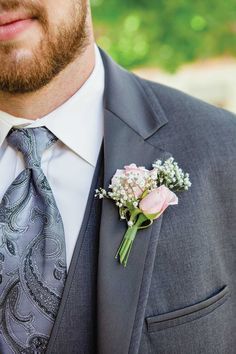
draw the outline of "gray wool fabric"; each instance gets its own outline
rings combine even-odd
[[[236,354],[236,162],[236,118],[234,114],[215,107],[171,88],[143,79],[125,70],[113,61],[100,49],[105,67],[106,82],[104,120],[104,187],[107,188],[116,169],[132,163],[151,169],[153,162],[173,156],[183,170],[189,173],[192,185],[189,191],[178,193],[179,204],[167,208],[160,218],[154,221],[151,227],[139,231],[133,245],[128,264],[125,269],[114,261],[114,256],[126,229],[125,222],[120,221],[117,208],[110,200],[103,200],[99,239],[98,282],[98,354]]]
[[[0,257],[1,272],[0,295],[1,318],[0,327],[0,350],[1,354],[22,353],[45,353],[50,334],[58,311],[63,291],[66,275],[66,261],[65,244],[63,223],[49,184],[40,166],[42,153],[58,139],[44,127],[40,128],[16,129],[11,130],[7,138],[9,144],[22,153],[25,161],[26,168],[20,173],[7,190],[0,205],[0,236],[1,240]]]

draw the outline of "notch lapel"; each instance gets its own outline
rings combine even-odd
[[[98,354],[134,354],[138,351],[145,310],[157,246],[162,220],[162,216],[154,222],[152,226],[138,232],[126,268],[122,267],[114,257],[120,243],[126,230],[126,223],[119,219],[118,209],[111,200],[104,199],[102,207],[98,270]],[[105,53],[100,50],[104,62],[106,79],[105,92],[104,131],[104,188],[108,188],[111,179],[117,169],[121,169],[125,165],[132,163],[151,169],[153,162],[158,159],[164,160],[169,158],[171,154],[159,148],[153,146],[147,141],[148,137],[165,124],[167,120],[156,98],[151,91],[147,93],[148,87],[143,87],[133,75],[118,67]]]

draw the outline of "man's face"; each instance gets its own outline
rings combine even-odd
[[[82,53],[88,43],[88,37],[86,25],[87,11],[87,0],[0,0],[0,90],[13,93],[19,93],[32,92],[41,88],[50,82],[55,76],[78,56]]]

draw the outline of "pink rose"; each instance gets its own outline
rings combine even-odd
[[[149,174],[149,172],[145,167],[139,166],[141,167],[135,166],[137,165],[133,163],[127,166],[124,166],[125,170],[125,174],[127,175],[130,173],[134,173],[138,176],[145,179],[145,175]],[[141,187],[137,184],[133,184],[132,186],[132,190],[135,197],[135,198],[139,199],[137,198],[141,197],[141,196],[144,191],[144,186],[143,188]]]
[[[118,169],[113,177],[111,182],[112,186],[115,186],[118,180],[123,176],[123,177],[127,177],[134,175],[144,182],[142,187],[131,178],[131,182],[126,181],[124,186],[125,186],[129,187],[128,192],[133,194],[135,198],[139,198],[142,194],[145,189],[145,181],[149,175],[149,171],[143,167],[138,167],[136,164],[132,163],[132,164],[124,166],[124,170]]]
[[[124,166],[125,172],[132,172],[137,173],[143,175],[146,173],[150,172],[142,166],[138,167],[136,164],[132,163],[132,164]]]
[[[159,187],[150,192],[145,198],[143,198],[139,204],[139,208],[141,209],[144,214],[154,214],[159,213],[155,219],[159,217],[169,205],[174,205],[178,204],[178,198],[170,189],[163,185]]]
[[[119,178],[124,174],[124,170],[121,169],[117,169],[116,172],[112,178],[111,182],[112,183],[110,184],[114,186]]]

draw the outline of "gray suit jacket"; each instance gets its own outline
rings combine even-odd
[[[115,260],[114,256],[126,229],[125,222],[119,220],[117,207],[109,200],[103,200],[99,241],[97,292],[97,324],[98,332],[97,353],[102,354],[236,354],[236,120],[235,115],[200,101],[174,89],[141,79],[118,66],[101,50],[105,71],[106,82],[105,87],[104,132],[104,187],[107,188],[116,169],[132,163],[150,168],[155,159],[165,160],[172,155],[182,168],[189,173],[192,184],[190,190],[179,195],[179,204],[168,208],[150,227],[139,232],[135,240],[128,264],[125,269]],[[72,318],[79,318],[76,302],[77,282],[79,271],[75,254],[70,270],[62,302],[47,352],[49,354],[68,354],[77,353],[70,343],[71,323],[69,314],[73,314]],[[76,329],[73,329],[73,347],[77,349],[76,338]],[[67,352],[60,348],[68,348]]]
[[[151,164],[157,159],[165,160],[172,155],[184,170],[189,173],[193,185],[188,192],[179,193],[179,205],[168,208],[161,217],[154,222],[152,226],[138,233],[130,257],[128,265],[125,269],[113,259],[126,228],[125,223],[119,220],[117,208],[110,200],[104,200],[101,219],[98,279],[98,353],[103,354],[168,354],[231,354],[236,353],[236,118],[233,114],[210,105],[171,88],[141,79],[119,67],[101,50],[106,72],[104,153],[105,153],[105,170],[104,185],[106,189],[116,169],[133,162],[151,169]]]

